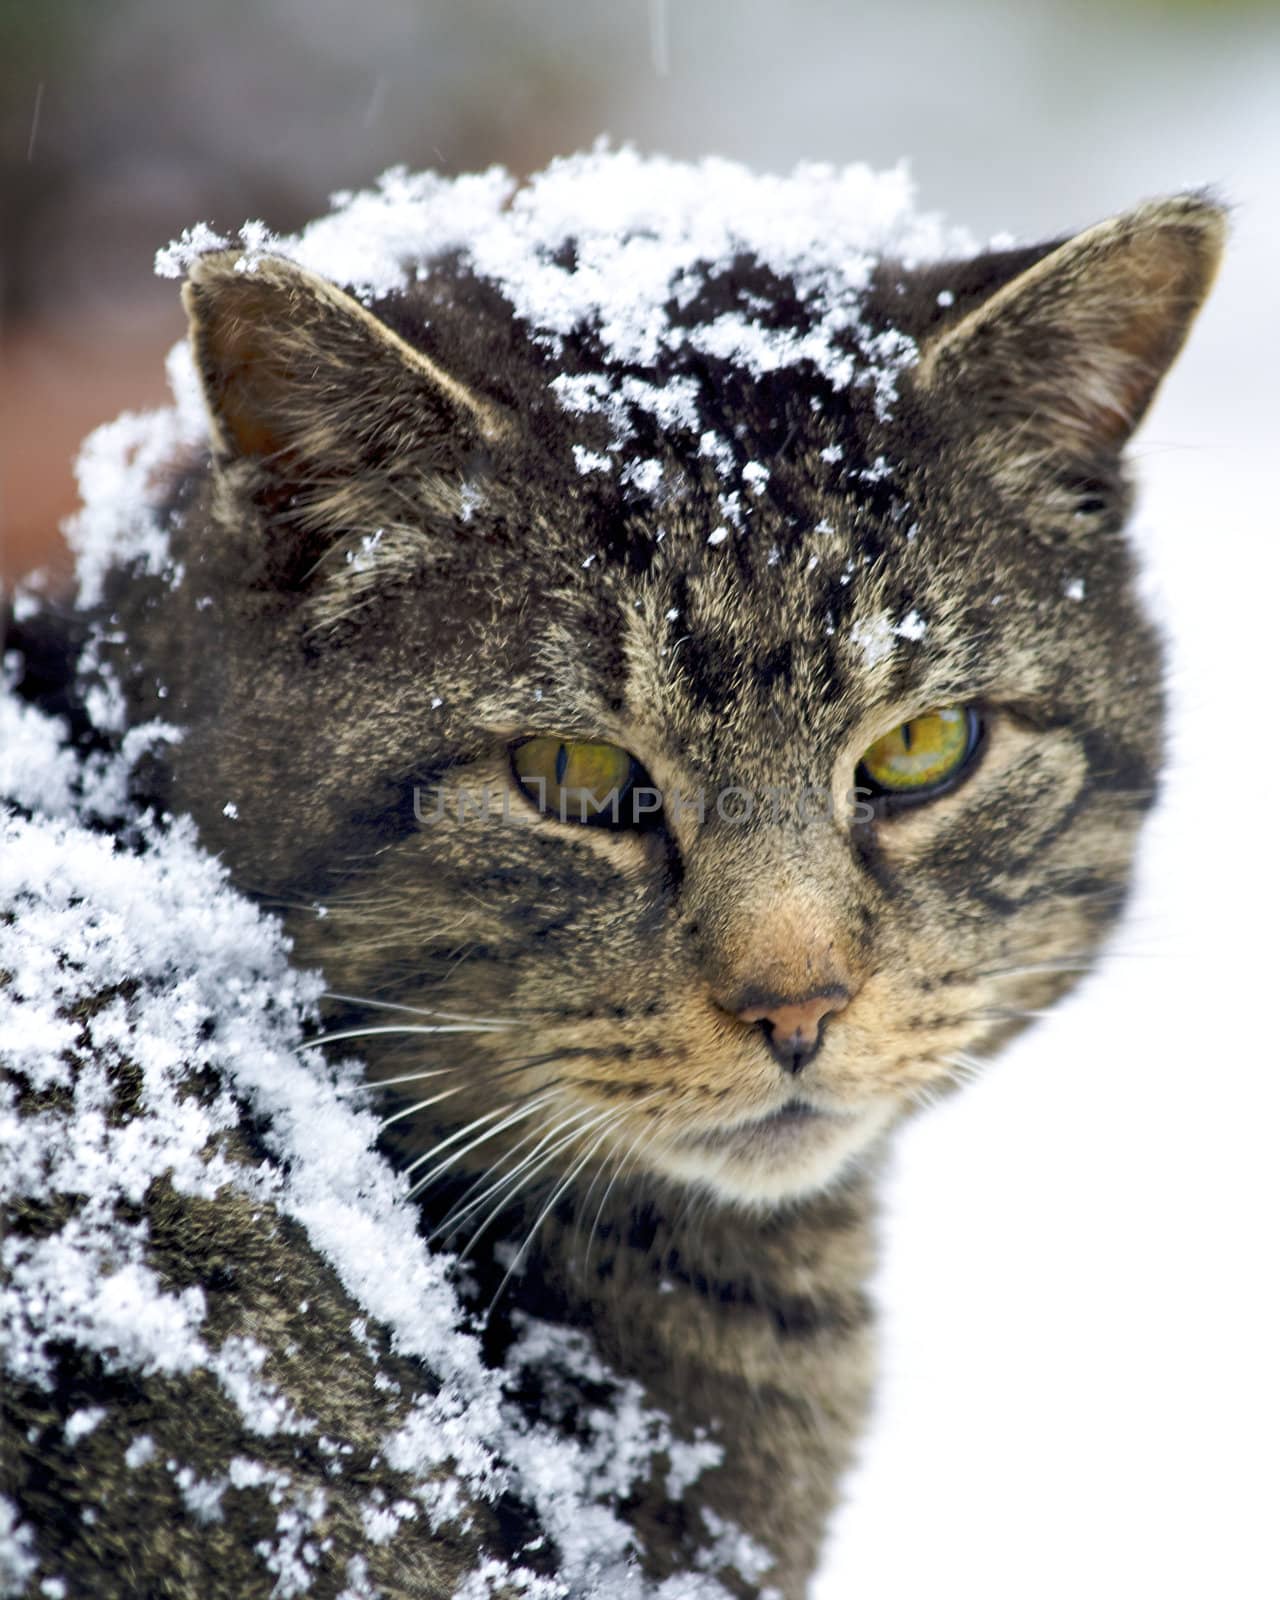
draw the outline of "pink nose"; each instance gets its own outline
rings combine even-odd
[[[847,990],[837,985],[800,999],[784,998],[766,998],[762,1002],[739,1009],[736,1014],[744,1023],[759,1023],[771,1051],[785,1070],[797,1075],[812,1060],[820,1047],[823,1023],[827,1017],[844,1009],[852,998]]]

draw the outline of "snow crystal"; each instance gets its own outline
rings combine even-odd
[[[894,646],[894,630],[887,616],[880,614],[875,617],[855,625],[850,631],[850,641],[861,648],[866,666],[871,669],[890,654]]]
[[[666,1479],[666,1489],[670,1498],[677,1501],[707,1468],[716,1466],[723,1458],[723,1448],[706,1438],[691,1442],[673,1440],[666,1446],[670,1464]]]
[[[102,1407],[88,1407],[76,1410],[68,1417],[64,1426],[65,1436],[69,1444],[74,1444],[91,1432],[102,1421],[106,1414]]]
[[[266,1437],[281,1431],[297,1434],[309,1434],[315,1432],[315,1423],[300,1417],[273,1386],[263,1382],[260,1375],[270,1353],[264,1346],[248,1338],[232,1336],[225,1341],[209,1364],[222,1389],[238,1408],[250,1432]]]
[[[708,1507],[701,1507],[700,1515],[715,1539],[715,1544],[706,1559],[715,1566],[728,1566],[735,1569],[750,1582],[756,1580],[768,1570],[771,1559],[758,1543]],[[779,1591],[767,1589],[762,1592],[761,1600],[782,1600]]]
[[[917,642],[925,637],[929,625],[914,608],[895,625],[885,612],[859,622],[850,631],[850,640],[861,648],[866,666],[872,668],[891,654],[898,639]]]
[[[34,1534],[31,1528],[19,1520],[16,1509],[6,1496],[0,1494],[0,1596],[3,1600],[20,1595],[38,1568],[38,1561],[34,1553]]]
[[[744,519],[740,492],[735,490],[727,494],[722,493],[717,496],[717,502],[720,513],[728,523],[740,530],[744,527]]]
[[[476,511],[482,508],[485,502],[483,491],[469,479],[464,479],[460,487],[458,512],[459,518],[464,524],[471,522]]]
[[[14,592],[11,605],[14,621],[20,624],[29,620],[40,610],[41,603],[38,597],[25,588],[19,587]]]
[[[721,477],[726,477],[735,467],[735,457],[732,447],[713,430],[706,430],[699,438],[699,454],[710,459],[714,462]]]
[[[154,1441],[149,1434],[138,1435],[127,1449],[124,1456],[125,1465],[133,1471],[147,1464],[154,1458],[156,1451]]]
[[[708,535],[707,543],[714,546],[717,546],[725,542],[729,536],[729,532],[727,528],[723,526],[718,526]]]
[[[651,495],[657,488],[662,476],[662,463],[655,459],[647,459],[631,463],[623,470],[622,483],[632,485],[642,494]]]
[[[71,810],[78,771],[77,755],[64,744],[67,733],[65,725],[12,700],[4,725],[4,737],[0,742],[0,793],[28,811],[39,808],[50,817],[64,817]]]
[[[157,275],[169,278],[182,278],[201,255],[227,247],[230,241],[203,222],[185,229],[178,240],[156,252],[154,268]]]
[[[613,464],[609,456],[598,452],[594,452],[575,444],[572,448],[575,464],[580,474],[609,471]]]
[[[404,1522],[417,1517],[418,1509],[411,1501],[399,1501],[388,1507],[376,1505],[367,1506],[362,1513],[362,1524],[367,1537],[375,1544],[385,1544],[395,1536]]]
[[[380,1600],[377,1591],[373,1588],[369,1578],[367,1564],[362,1556],[356,1555],[351,1558],[347,1567],[347,1582],[337,1600]],[[504,1570],[503,1563],[495,1563]]]
[[[1085,595],[1085,581],[1077,578],[1068,582],[1063,590],[1065,597],[1078,602],[1083,600]]]
[[[924,637],[927,631],[928,625],[914,608],[894,629],[896,635],[909,641],[918,641]]]
[[[570,413],[581,414],[596,410],[609,391],[607,381],[599,374],[562,374],[551,381],[549,386],[556,395],[564,409]]]
[[[197,1521],[206,1523],[221,1520],[222,1516],[221,1498],[228,1486],[228,1481],[198,1479],[190,1468],[183,1468],[176,1475],[175,1479],[185,1504]]]

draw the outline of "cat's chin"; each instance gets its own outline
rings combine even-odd
[[[818,1194],[836,1185],[878,1142],[896,1118],[898,1103],[888,1098],[875,1098],[848,1112],[822,1110],[797,1102],[765,1116],[692,1135],[664,1149],[656,1159],[666,1175],[708,1190],[726,1202],[751,1208],[772,1207]]]

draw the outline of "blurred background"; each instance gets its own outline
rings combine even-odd
[[[498,162],[524,173],[601,135],[690,158],[713,152],[777,170],[802,159],[911,164],[923,208],[943,211],[978,235],[1055,236],[1150,195],[1210,182],[1235,206],[1234,242],[1216,292],[1134,451],[1145,490],[1138,519],[1154,599],[1172,637],[1176,740],[1166,799],[1147,842],[1139,900],[1107,966],[1049,1022],[993,1067],[983,1083],[906,1131],[885,1197],[884,1374],[874,1424],[815,1592],[818,1600],[1265,1597],[1280,1595],[1275,1506],[1280,1489],[1280,1301],[1275,1234],[1280,1211],[1280,1057],[1275,1019],[1277,779],[1273,629],[1280,556],[1273,502],[1280,362],[1280,6],[1248,0],[843,0],[613,0],[359,0],[0,0],[0,557],[5,575],[67,563],[56,525],[75,503],[71,459],[82,433],[120,410],[163,403],[162,354],[182,330],[175,284],[152,278],[153,251],[197,219],[229,231],[251,216],[287,231],[394,162],[454,172]]]
[[[904,0],[874,6],[849,0],[619,0],[600,6],[579,0],[202,0],[0,0],[0,569],[10,577],[39,562],[66,562],[55,527],[75,502],[69,460],[84,431],[119,410],[162,401],[161,353],[182,330],[175,285],[151,276],[153,251],[197,219],[231,230],[251,216],[288,231],[323,209],[332,190],[365,184],[393,162],[454,172],[500,163],[524,174],[604,133],[674,155],[728,154],[770,169],[809,159],[911,162],[924,207],[944,210],[979,233],[1054,234],[1149,192],[1212,178],[1252,202],[1233,158],[1276,97],[1279,6],[1254,0]]]

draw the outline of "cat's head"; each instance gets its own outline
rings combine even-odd
[[[321,962],[333,990],[361,998],[373,1076],[402,1078],[423,1179],[448,1166],[529,1177],[629,1169],[696,1184],[734,1202],[771,1204],[830,1186],[900,1113],[958,1080],[1089,966],[1119,909],[1160,763],[1162,702],[1158,644],[1134,597],[1121,454],[1208,289],[1222,243],[1222,213],[1200,196],[1148,205],[1063,243],[916,268],[885,260],[857,284],[856,317],[831,318],[831,296],[744,256],[673,286],[655,347],[611,364],[599,321],[534,329],[464,256],[432,262],[406,290],[365,304],[283,258],[213,254],[195,263],[185,294],[213,430],[213,470],[189,477],[171,510],[180,582],[154,586],[136,624],[135,701],[191,727],[175,754],[175,795],[248,888],[287,908],[302,957]],[[555,258],[569,280],[588,269],[569,245]],[[752,329],[785,359],[752,352]]]

